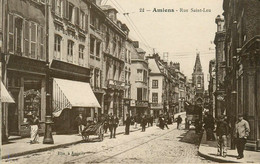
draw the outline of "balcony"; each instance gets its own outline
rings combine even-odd
[[[125,90],[125,82],[115,80],[109,79],[111,80],[108,80],[107,84],[107,88],[113,89],[124,90]]]

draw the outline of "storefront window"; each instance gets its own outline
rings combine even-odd
[[[24,117],[27,117],[27,114],[30,112],[34,114],[40,119],[41,117],[41,81],[39,80],[26,80],[24,83]]]

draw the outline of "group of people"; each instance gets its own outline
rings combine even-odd
[[[206,139],[211,141],[215,141],[214,130],[216,131],[217,140],[217,144],[218,148],[217,155],[225,157],[227,156],[227,146],[228,134],[232,134],[236,145],[238,154],[237,159],[240,159],[244,157],[243,151],[244,151],[245,146],[247,138],[249,135],[250,130],[249,123],[245,120],[243,119],[243,115],[239,115],[237,121],[236,121],[234,129],[231,129],[227,120],[227,119],[228,118],[223,115],[219,116],[219,117],[216,124],[216,129],[215,126],[215,120],[212,115],[206,114],[204,120],[204,127],[206,131]]]

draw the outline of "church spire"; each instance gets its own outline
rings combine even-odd
[[[196,59],[194,67],[194,72],[202,72],[202,68],[200,60],[200,55],[198,51],[197,54]]]

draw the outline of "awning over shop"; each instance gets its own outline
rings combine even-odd
[[[54,106],[53,113],[54,117],[58,117],[61,113],[63,109],[67,108],[78,107],[96,107],[100,108],[101,107],[92,90],[89,84],[89,83],[74,81],[55,78],[54,77],[53,84],[53,108]]]
[[[11,96],[2,82],[1,80],[1,102],[6,103],[15,103],[15,102]]]

